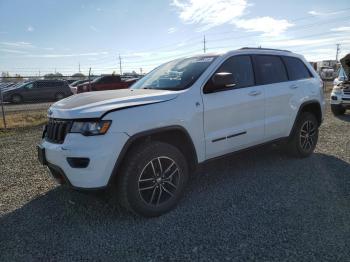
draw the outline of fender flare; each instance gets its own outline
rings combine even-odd
[[[195,163],[195,165],[198,165],[198,159],[196,149],[194,145],[193,141],[187,130],[182,126],[178,125],[170,125],[172,126],[167,126],[148,130],[137,133],[129,137],[129,138],[124,145],[118,156],[107,184],[107,186],[110,186],[112,181],[114,180],[117,175],[119,169],[129,149],[133,146],[135,141],[141,138],[146,138],[152,135],[157,134],[158,134],[169,131],[179,131],[183,133],[190,142],[190,146],[192,149],[194,156],[193,156]]]
[[[294,132],[296,124],[296,123],[302,112],[305,107],[311,104],[315,104],[318,105],[319,109],[321,113],[321,117],[319,125],[321,125],[322,119],[322,111],[320,103],[318,100],[308,100],[310,101],[303,102],[299,107],[298,111],[294,120],[294,122],[291,131],[290,130],[289,136],[291,136]]]

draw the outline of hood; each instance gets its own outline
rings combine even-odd
[[[23,87],[23,84],[14,84],[16,85],[12,85],[8,87],[2,88],[3,93],[6,94],[4,93],[9,93],[10,91],[17,90]]]
[[[344,57],[341,59],[340,60],[342,66],[346,74],[348,79],[350,79],[350,53],[348,54]]]
[[[71,96],[56,103],[51,106],[48,112],[48,116],[52,118],[72,119],[85,118],[100,118],[101,116],[109,111],[150,104],[168,101],[176,98],[180,92],[163,90],[139,89],[124,89],[120,90],[100,91],[83,93]]]

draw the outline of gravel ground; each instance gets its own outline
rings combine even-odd
[[[36,162],[35,144],[40,138],[41,129],[35,128],[0,138],[0,261],[66,260],[130,260],[153,261],[163,260],[238,261],[254,260],[265,261],[350,261],[350,114],[340,118],[333,117],[328,111],[320,132],[319,143],[315,154],[306,159],[293,159],[282,154],[278,148],[272,146],[242,153],[206,164],[192,177],[184,198],[175,210],[158,218],[148,219],[136,217],[110,205],[103,195],[80,193],[56,185],[50,178],[47,171]]]

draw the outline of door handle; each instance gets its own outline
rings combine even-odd
[[[256,96],[261,94],[261,91],[255,91],[257,90],[249,92],[249,95],[252,96]]]
[[[290,89],[295,89],[299,87],[296,85],[292,85],[291,84]]]

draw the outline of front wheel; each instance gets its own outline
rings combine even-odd
[[[294,129],[291,135],[287,144],[287,149],[290,154],[296,157],[306,157],[312,154],[315,149],[318,139],[318,122],[316,118],[312,113],[308,112],[304,112],[298,118]]]
[[[158,216],[171,210],[178,202],[183,194],[188,178],[188,166],[185,158],[181,152],[175,147],[169,144],[155,141],[156,142],[147,143],[135,148],[129,152],[123,164],[121,172],[118,176],[117,187],[118,199],[120,204],[129,210],[137,214],[148,217]]]
[[[18,95],[13,95],[11,99],[11,102],[14,103],[19,104],[17,103],[22,103],[23,101],[23,100],[22,96]]]
[[[333,114],[333,115],[337,116],[339,115],[343,115],[345,113],[346,109],[341,105],[331,105],[331,110]]]

